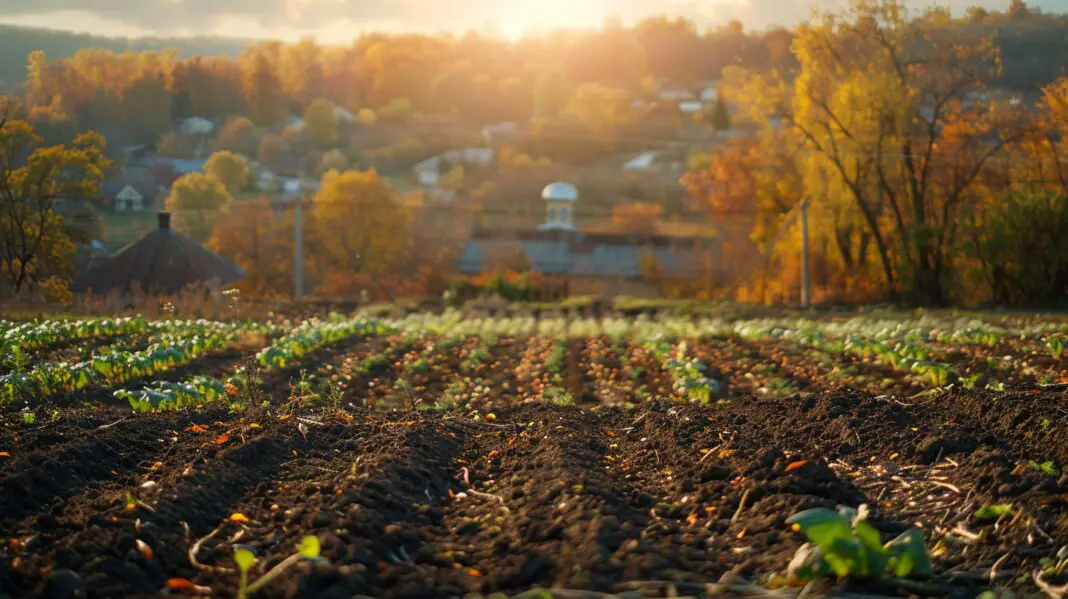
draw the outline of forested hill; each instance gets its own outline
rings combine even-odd
[[[980,36],[993,36],[998,40],[1004,68],[1001,85],[1008,89],[1031,92],[1068,72],[1068,15],[1033,12],[1018,14],[970,11],[967,17],[950,21],[944,26],[958,29],[957,35],[970,39]],[[54,30],[0,25],[0,92],[25,81],[27,54],[42,49],[50,59],[69,57],[84,48],[104,48],[119,52],[129,49],[137,51],[175,49],[183,56],[238,55],[251,40],[204,37],[186,38],[114,38]],[[768,64],[768,56],[783,53],[792,34],[784,31],[747,32],[732,39],[721,30],[702,35],[695,27],[683,26],[669,31],[671,39],[667,46],[682,54],[674,56],[660,56],[666,48],[644,47],[652,72],[657,58],[667,58],[677,72],[680,65],[694,65],[696,71],[688,74],[699,80],[710,76],[707,67],[723,63],[724,59],[734,55],[734,62],[749,67],[790,67],[790,60],[777,64]],[[661,47],[667,41],[662,39],[656,44]],[[652,73],[661,77],[670,73]],[[643,38],[647,45],[651,38]],[[750,60],[761,56],[764,60]]]
[[[205,37],[183,38],[117,38],[54,30],[6,25],[0,24],[0,90],[24,83],[26,76],[27,55],[32,51],[43,50],[49,58],[71,57],[79,50],[85,48],[102,48],[120,52],[128,49],[136,51],[161,50],[174,47],[183,56],[208,55],[226,55],[237,56],[249,41],[245,40]]]

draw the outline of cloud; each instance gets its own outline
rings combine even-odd
[[[395,23],[398,29],[425,31],[478,27],[505,19],[510,6],[517,2],[537,6],[541,0],[362,0],[0,0],[0,18],[43,16],[52,13],[79,11],[97,18],[162,34],[178,32],[217,33],[221,23],[251,22],[265,29],[315,30],[341,22],[360,24]],[[808,17],[814,2],[826,9],[839,5],[845,0],[687,0],[571,0],[576,3],[604,5],[606,15],[613,14],[627,21],[662,13],[689,16],[705,24],[718,24],[732,18],[740,19],[748,28],[761,28],[771,25],[792,25]],[[941,3],[959,11],[973,4],[1000,10],[1006,6],[1006,0],[949,0]],[[1052,12],[1068,10],[1066,0],[1030,0],[1029,5]],[[931,6],[931,0],[908,0],[915,9]]]

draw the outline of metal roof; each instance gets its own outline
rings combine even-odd
[[[526,256],[533,270],[543,274],[617,278],[637,278],[642,276],[642,262],[645,256],[651,255],[666,275],[684,277],[698,274],[700,259],[711,245],[707,241],[703,246],[685,242],[678,245],[658,245],[644,244],[637,240],[629,241],[622,238],[613,241],[586,239],[579,233],[570,238],[558,239],[472,239],[466,246],[460,260],[459,271],[465,274],[477,274],[492,269],[494,257],[508,254],[508,249],[517,248]]]

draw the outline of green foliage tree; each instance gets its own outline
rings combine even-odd
[[[336,104],[324,98],[318,98],[310,103],[304,111],[304,122],[314,135],[320,146],[330,146],[336,144],[338,140],[338,122],[336,112]]]
[[[103,239],[105,227],[102,215],[87,200],[78,203],[74,211],[64,217],[64,228],[69,238],[76,243],[88,244],[94,241]]]
[[[229,208],[233,200],[225,185],[214,176],[200,173],[191,173],[178,179],[172,187],[171,192],[165,201],[166,208],[173,213],[176,228],[199,241],[205,241],[210,237],[214,224]]]
[[[63,227],[63,220],[54,210],[55,200],[62,198],[84,198],[97,196],[100,182],[109,162],[104,156],[104,139],[97,134],[85,133],[78,135],[70,146],[59,145],[44,147],[41,139],[27,121],[17,120],[5,121],[0,117],[0,274],[11,292],[18,293],[27,287],[42,289],[67,285],[70,275],[70,257],[74,249],[69,237]]]
[[[248,187],[249,183],[249,165],[247,160],[241,155],[226,151],[212,153],[205,165],[205,173],[216,178],[225,186],[229,193],[234,194]]]

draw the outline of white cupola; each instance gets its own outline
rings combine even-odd
[[[546,221],[539,230],[574,230],[574,205],[578,198],[578,192],[574,185],[564,182],[554,182],[545,187],[542,193],[542,197],[546,205]]]

